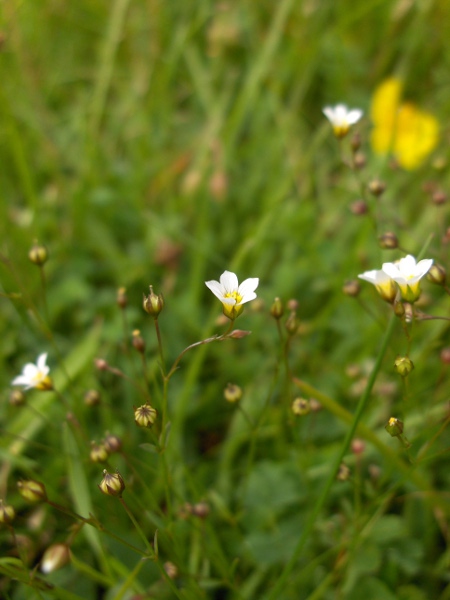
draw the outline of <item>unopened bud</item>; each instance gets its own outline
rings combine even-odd
[[[103,472],[103,478],[101,482],[98,487],[104,494],[112,496],[116,496],[121,497],[123,492],[125,488],[125,484],[123,479],[118,472],[111,474],[105,469]]]
[[[350,205],[350,210],[354,216],[361,216],[367,214],[368,210],[368,206],[366,202],[364,200],[360,199],[355,201]]]
[[[193,505],[192,508],[192,513],[193,515],[198,517],[199,518],[204,519],[209,515],[210,511],[210,506],[205,502],[200,502],[198,503]]]
[[[15,511],[13,507],[14,506],[4,504],[2,500],[0,498],[0,523],[8,524],[14,520],[15,516]]]
[[[251,331],[236,329],[231,332],[226,336],[227,338],[236,339],[241,339],[251,334]]]
[[[139,330],[134,330],[132,336],[133,334],[132,344],[135,349],[140,353],[143,354],[145,351],[145,342],[142,336],[141,335]]]
[[[342,290],[344,294],[350,297],[357,297],[361,291],[361,287],[358,281],[356,280],[350,280],[345,282],[343,287]]]
[[[149,288],[151,293],[147,296],[144,295],[143,302],[143,307],[145,311],[156,319],[164,308],[164,299],[162,294],[156,294],[153,292],[153,288],[150,284]]]
[[[368,188],[369,192],[376,197],[378,197],[382,195],[386,188],[386,184],[378,179],[375,179],[370,182],[369,181]]]
[[[33,480],[22,480],[17,483],[18,490],[21,496],[27,501],[35,503],[40,502],[44,502],[47,500],[47,496],[45,486],[43,483]]]
[[[224,390],[224,397],[226,401],[232,403],[237,402],[242,398],[243,392],[241,388],[237,385],[236,384],[228,383],[225,389]]]
[[[287,309],[290,311],[297,311],[299,307],[299,302],[297,299],[293,298],[291,299],[289,299],[287,303]]]
[[[357,438],[356,438],[352,440],[351,445],[351,451],[357,456],[361,455],[364,453],[366,446],[364,440]]]
[[[105,371],[108,370],[109,366],[108,362],[104,359],[100,358],[97,358],[93,360],[96,368],[101,371]]]
[[[296,334],[299,328],[300,322],[297,316],[295,311],[291,311],[291,312],[285,324],[286,331],[287,331],[290,336],[291,334],[291,336]]]
[[[432,195],[432,202],[436,205],[440,205],[444,204],[447,200],[447,195],[443,190],[439,189],[439,190],[434,191]]]
[[[402,318],[405,314],[405,307],[403,303],[399,300],[395,300],[393,304],[394,312],[394,313],[397,317]]]
[[[271,316],[278,320],[283,316],[284,312],[284,307],[283,303],[280,298],[276,297],[270,309],[270,312]]]
[[[393,437],[397,437],[403,434],[404,426],[403,422],[398,419],[394,417],[391,417],[385,427],[385,430]]]
[[[297,416],[304,416],[308,414],[311,410],[311,408],[309,400],[298,397],[300,398],[295,398],[291,405],[291,409],[293,413]]]
[[[445,268],[441,265],[435,263],[431,267],[428,272],[426,276],[429,281],[435,284],[444,286],[446,283],[446,272]]]
[[[30,250],[28,254],[29,260],[34,264],[38,266],[43,266],[48,259],[48,252],[44,245],[39,245],[36,241],[33,246]]]
[[[171,579],[175,579],[178,575],[178,570],[175,564],[169,561],[166,561],[163,566],[164,570],[169,578]]]
[[[126,288],[121,286],[118,290],[117,295],[117,303],[120,308],[123,309],[127,306],[128,300],[126,293]]]
[[[394,367],[397,373],[403,377],[408,376],[414,368],[414,363],[407,357],[399,357],[395,360]]]
[[[86,392],[84,396],[84,401],[85,405],[90,407],[95,406],[99,404],[101,399],[100,393],[96,390],[95,389],[91,389],[87,391]]]
[[[352,136],[350,140],[350,144],[351,150],[355,153],[361,146],[361,136],[359,132],[355,132]]]
[[[47,574],[57,570],[63,567],[70,561],[71,555],[68,545],[63,543],[54,544],[47,548],[43,555],[40,568],[43,573]]]
[[[25,404],[26,400],[26,396],[22,390],[16,389],[11,391],[9,398],[9,403],[13,406],[21,406]]]
[[[109,457],[109,454],[106,447],[102,444],[96,444],[95,442],[91,442],[90,459],[93,462],[98,463],[102,463],[107,461]]]
[[[398,248],[398,239],[394,232],[387,232],[386,233],[378,237],[378,242],[380,247],[384,249],[394,249]]]
[[[151,428],[155,422],[157,417],[157,411],[149,404],[145,404],[134,409],[134,417],[136,425],[142,427]]]
[[[348,466],[343,463],[341,463],[337,475],[337,479],[342,482],[343,482],[347,481],[350,477],[350,470]]]
[[[112,434],[107,434],[103,441],[103,444],[109,454],[112,454],[120,451],[122,447],[122,443],[121,439],[117,436]]]
[[[446,347],[441,350],[440,356],[441,362],[445,365],[450,365],[450,347]]]
[[[359,151],[354,154],[353,161],[354,167],[359,170],[363,169],[366,165],[367,159],[366,160],[366,155],[362,152]]]

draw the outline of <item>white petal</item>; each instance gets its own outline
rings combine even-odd
[[[220,278],[220,282],[226,292],[230,292],[237,291],[239,286],[238,281],[236,274],[228,271],[225,271]]]
[[[12,385],[22,385],[27,387],[27,388],[31,387],[29,378],[23,375],[19,375],[12,380]]]
[[[433,259],[422,259],[416,266],[416,273],[420,278],[424,276],[429,270],[431,267],[433,263]]]
[[[239,295],[243,296],[244,301],[246,302],[256,297],[256,294],[254,294],[254,290],[258,287],[259,283],[259,278],[248,278],[240,284],[238,291]],[[251,298],[248,296],[252,296]]]
[[[382,268],[383,271],[390,277],[395,280],[399,279],[399,277],[402,281],[404,278],[399,271],[399,270],[396,264],[392,263],[383,263]]]
[[[358,275],[358,277],[375,285],[378,285],[386,282],[391,278],[382,270],[371,270]]]
[[[218,299],[222,301],[224,296],[224,290],[222,285],[219,282],[212,280],[210,281],[205,282],[205,284]]]
[[[37,360],[37,368],[41,371],[45,371],[49,368],[46,366],[47,354],[48,353],[44,353],[40,354]]]
[[[359,121],[363,114],[363,111],[359,109],[354,109],[350,111],[349,111],[346,116],[347,122],[350,124],[354,124],[358,121]]]
[[[415,273],[416,267],[416,260],[412,255],[408,255],[399,261],[398,268],[401,273],[407,277]]]

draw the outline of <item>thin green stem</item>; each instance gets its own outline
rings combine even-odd
[[[282,591],[285,587],[287,580],[295,566],[301,554],[306,543],[312,532],[318,517],[328,498],[332,486],[334,482],[340,466],[354,435],[363,412],[369,399],[374,384],[381,367],[382,362],[395,326],[396,321],[396,317],[392,316],[384,337],[377,359],[363,394],[360,399],[351,425],[348,431],[339,453],[336,458],[330,473],[320,496],[316,503],[311,515],[306,524],[302,534],[290,559],[284,568],[276,584],[267,597],[267,600],[277,600],[281,597]]]

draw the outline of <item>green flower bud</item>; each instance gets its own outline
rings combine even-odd
[[[102,444],[96,444],[95,442],[91,442],[90,459],[93,462],[98,463],[102,463],[107,461],[109,457],[109,454],[106,447]]]
[[[111,474],[105,469],[103,472],[104,477],[98,487],[103,493],[107,495],[121,497],[123,492],[125,488],[125,484],[121,476],[117,471],[115,474]]]
[[[147,296],[144,295],[143,303],[143,307],[145,311],[156,319],[164,307],[164,300],[162,294],[156,294],[153,292],[153,288],[150,284],[149,288],[151,293]]]
[[[4,504],[2,500],[0,498],[0,523],[8,524],[14,520],[15,516],[15,511],[13,507],[14,506]]]
[[[237,402],[242,398],[243,392],[241,388],[237,385],[236,384],[228,383],[224,391],[224,396],[226,400],[226,401],[232,403]]]
[[[155,422],[157,417],[157,411],[150,404],[146,404],[134,409],[136,410],[134,412],[135,423],[140,427],[144,427],[151,428]]]
[[[394,367],[397,373],[403,377],[408,376],[414,368],[414,363],[407,357],[399,357],[395,360]]]
[[[47,500],[47,496],[45,487],[43,483],[33,480],[22,480],[17,483],[18,490],[22,497],[27,501],[35,503],[40,502],[44,502]]]
[[[293,400],[291,407],[292,411],[295,415],[300,416],[308,415],[311,410],[311,408],[309,400],[300,397]]]
[[[48,259],[48,252],[45,246],[39,245],[36,241],[33,246],[30,250],[28,254],[29,260],[34,264],[38,266],[42,266]]]
[[[278,320],[283,316],[284,312],[284,307],[283,303],[280,298],[276,297],[272,305],[270,310],[270,314],[276,319]]]
[[[403,434],[404,425],[403,422],[398,419],[394,417],[391,417],[385,427],[386,431],[393,437],[397,437]]]

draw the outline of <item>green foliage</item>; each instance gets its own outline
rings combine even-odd
[[[449,359],[448,288],[422,279],[422,294],[411,323],[397,317],[367,281],[356,299],[343,294],[344,281],[411,253],[449,268],[448,153],[449,78],[448,5],[444,0],[393,2],[387,0],[322,2],[286,0],[249,2],[104,0],[3,2],[0,18],[0,152],[2,171],[0,270],[1,441],[0,498],[17,512],[13,522],[0,524],[0,596],[10,599],[55,598],[226,600],[449,599],[448,574],[448,369]],[[434,115],[441,125],[440,143],[418,169],[407,171],[371,150],[370,102],[376,86],[391,75],[403,79],[405,98]],[[221,304],[204,285],[225,269],[260,280],[257,296],[233,325],[221,317]],[[26,391],[24,403],[10,401],[13,378],[45,351],[54,389]],[[338,143],[321,108],[340,102],[364,109],[364,118]],[[39,569],[44,550],[56,543],[70,544],[71,563],[44,575]],[[44,482],[49,501],[31,505],[17,491],[18,480]],[[101,445],[110,433],[122,443],[102,464],[92,461],[91,441]],[[157,322],[141,308],[150,285],[165,298]],[[122,476],[125,488],[121,497],[98,488],[105,471]],[[134,411],[149,403],[159,412],[153,427],[136,427]],[[35,242],[46,246],[50,259],[39,267],[27,255]],[[410,357],[415,369],[403,380],[393,369],[397,356]],[[243,388],[242,400],[229,404],[222,394],[229,381]],[[290,407],[296,396],[310,400],[310,413],[296,417]],[[384,430],[390,416],[403,422],[403,435],[391,438]],[[377,238],[388,231],[399,237],[398,249],[381,248]],[[274,297],[280,297],[286,311],[278,322],[269,314]],[[385,181],[387,190],[377,198],[367,191],[371,180]],[[99,404],[85,402],[87,390],[99,391]],[[356,215],[355,201],[363,200],[368,211]],[[145,344],[143,352],[135,348],[138,329]],[[120,287],[126,288],[126,305],[118,305]],[[355,131],[360,135],[361,148],[352,151]],[[233,340],[233,328],[252,333]]]

